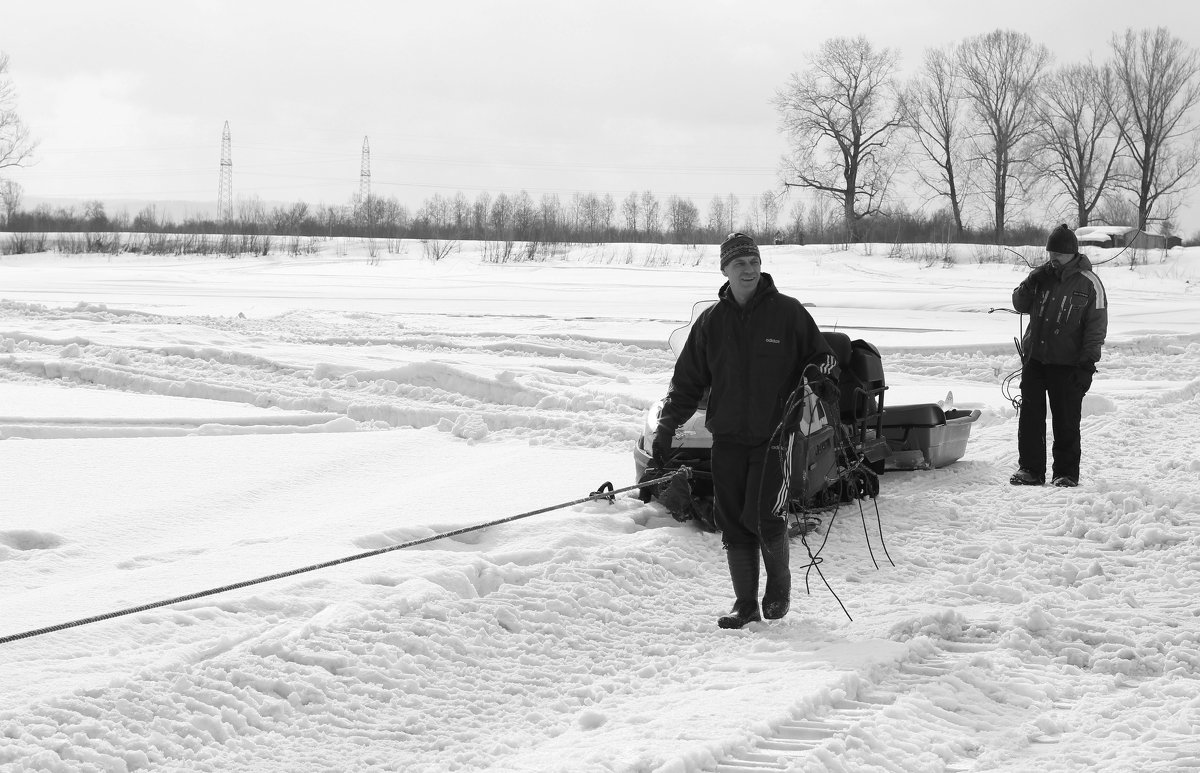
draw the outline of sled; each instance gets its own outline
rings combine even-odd
[[[933,469],[944,467],[960,459],[965,453],[972,425],[980,416],[980,410],[944,409],[936,404],[890,406],[882,417],[882,432],[889,449],[885,468],[899,470]]]

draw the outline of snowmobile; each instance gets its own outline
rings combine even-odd
[[[824,336],[838,362],[832,378],[824,376],[814,367],[807,368],[788,402],[773,444],[789,449],[783,460],[790,534],[806,534],[819,526],[821,514],[834,511],[843,503],[877,497],[880,477],[886,470],[932,469],[949,465],[963,456],[971,425],[981,415],[978,410],[945,409],[937,403],[885,406],[884,396],[887,389],[881,355],[875,345],[839,332],[824,332]],[[705,427],[707,393],[693,416],[678,429],[672,443],[672,454],[663,468],[652,467],[650,451],[662,406],[660,399],[647,411],[643,430],[633,449],[636,481],[655,480],[675,470],[687,469],[688,475],[672,477],[668,483],[642,487],[638,493],[643,502],[659,501],[678,522],[692,521],[705,530],[715,531],[711,466],[712,436]],[[672,332],[668,343],[677,358],[699,313],[716,301],[696,303],[690,323]]]

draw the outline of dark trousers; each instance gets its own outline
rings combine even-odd
[[[787,526],[786,514],[777,515],[773,512],[777,494],[782,483],[782,473],[778,448],[772,450],[767,443],[752,446],[743,444],[714,440],[711,457],[715,504],[714,511],[715,524],[721,532],[724,546],[755,545],[777,539],[785,535]]]
[[[1044,478],[1046,470],[1046,414],[1048,401],[1052,419],[1053,441],[1052,452],[1053,460],[1052,477],[1068,476],[1078,481],[1081,452],[1080,428],[1082,400],[1092,384],[1093,373],[1090,367],[1044,364],[1036,360],[1030,360],[1023,367],[1020,385],[1021,395],[1018,431],[1019,467]]]

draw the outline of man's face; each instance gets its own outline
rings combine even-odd
[[[729,280],[732,289],[742,293],[752,292],[756,288],[761,276],[761,257],[750,255],[736,258],[732,261],[722,270],[722,274]]]
[[[1073,254],[1055,252],[1051,251],[1047,251],[1047,253],[1051,259],[1060,265],[1063,265],[1070,261],[1074,256]]]

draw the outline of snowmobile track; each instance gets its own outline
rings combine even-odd
[[[858,738],[875,736],[878,726],[898,715],[919,715],[926,734],[938,738],[973,732],[973,718],[962,719],[938,705],[938,701],[921,694],[956,689],[956,673],[981,659],[1005,660],[1005,651],[998,643],[998,626],[988,626],[990,636],[967,636],[960,640],[939,642],[938,649],[927,657],[895,664],[872,681],[861,681],[854,698],[838,697],[828,704],[828,711],[816,716],[798,716],[781,722],[773,733],[756,738],[704,769],[716,773],[776,773],[780,771],[807,769],[805,763],[820,762],[815,755],[835,756],[856,745]],[[1051,669],[1025,663],[1009,663],[1001,666],[1013,683],[1057,681]],[[1046,710],[1067,710],[1070,705],[1057,701],[1051,706],[1033,704],[1020,711],[1007,708],[1002,727],[992,727],[993,732],[1030,722]],[[958,759],[941,759],[945,771],[961,773],[972,769],[972,756],[969,751]],[[1055,743],[1056,737],[1044,736],[1031,739],[1039,743]]]

